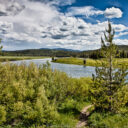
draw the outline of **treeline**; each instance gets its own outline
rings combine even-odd
[[[97,51],[84,52],[79,56],[82,58],[88,58],[97,59],[104,58],[104,56],[102,52],[100,51],[102,50],[95,50]],[[117,50],[116,54],[116,58],[128,58],[128,52],[124,50]]]
[[[75,57],[79,55],[79,52],[73,51],[58,50],[52,49],[29,49],[31,50],[26,50],[12,51],[3,51],[2,54],[4,56],[50,56],[53,57],[51,56],[60,57],[68,57],[72,56]]]
[[[4,51],[2,52],[2,56],[43,56],[58,57],[73,57],[88,58],[96,59],[103,58],[103,56],[100,49],[96,50],[84,51],[74,51],[70,50],[70,51],[62,49],[61,50],[57,49],[29,49],[31,50],[26,50],[10,51]],[[117,55],[116,58],[128,58],[128,46],[123,46],[122,45],[118,46],[119,50],[117,51]]]

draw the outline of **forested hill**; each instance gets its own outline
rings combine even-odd
[[[65,57],[74,56],[74,57],[78,55],[80,52],[80,51],[68,49],[58,49],[60,48],[56,49],[47,49],[43,48],[41,49],[30,49],[24,50],[10,51],[3,51],[2,55],[3,53],[3,55],[16,56],[50,56]]]
[[[83,51],[68,49],[59,48],[55,49],[47,49],[43,48],[41,49],[31,49],[25,50],[9,51],[3,51],[2,55],[17,56],[49,56],[64,57],[72,57],[70,56],[77,57],[87,57],[94,58],[96,59],[100,57],[100,49],[94,50]],[[124,58],[128,57],[128,45],[118,45],[118,47],[121,52],[121,57],[125,57]]]
[[[118,45],[118,47],[120,50],[124,50],[124,51],[128,52],[128,45]]]

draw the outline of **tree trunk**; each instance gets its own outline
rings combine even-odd
[[[109,69],[110,75],[109,73],[110,81],[110,86],[109,84],[110,88],[109,90],[110,92],[110,101],[109,108],[110,106],[110,111],[112,111],[112,70],[113,66],[112,61],[112,56],[110,52],[109,65]]]

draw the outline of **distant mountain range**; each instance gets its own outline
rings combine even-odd
[[[49,50],[53,50],[64,51],[69,51],[78,52],[82,52],[80,50],[76,50],[63,48],[52,48],[54,49],[46,48],[39,48],[43,50],[45,49]]]
[[[83,52],[80,50],[75,50],[71,49],[59,48],[55,48],[50,50],[53,50],[66,51],[79,52]],[[128,51],[128,45],[117,45],[118,49],[121,50]],[[94,51],[99,50],[97,49],[95,50],[84,50],[87,51]],[[45,48],[40,48],[43,49],[47,49]]]
[[[99,52],[99,49],[95,50],[90,50],[84,51],[76,50],[61,48],[56,48],[52,49],[46,48],[42,48],[38,49],[28,49],[24,50],[8,51],[3,51],[2,55],[3,53],[3,55],[18,56],[51,56],[64,57],[68,57],[72,56],[77,57],[75,56],[79,57],[88,56],[93,53],[95,54],[98,50]],[[124,50],[126,52],[128,52],[128,45],[118,45],[119,50],[123,51]]]
[[[82,50],[76,50],[63,48],[42,48],[38,49],[31,49],[17,50],[12,51],[2,50],[5,52],[16,52],[21,51],[19,52],[29,50],[29,51],[32,50],[50,50],[63,51],[69,51],[76,52],[80,52],[87,51],[85,52],[90,51],[96,51],[100,49],[90,50],[86,50],[80,51]],[[123,50],[128,51],[128,45],[117,45],[119,50]]]

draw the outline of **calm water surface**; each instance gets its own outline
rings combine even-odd
[[[91,77],[93,73],[94,75],[95,71],[95,67],[87,66],[76,65],[70,64],[65,64],[55,63],[51,62],[51,58],[46,58],[48,59],[38,59],[28,60],[14,61],[10,63],[14,63],[19,64],[23,63],[30,64],[32,62],[36,64],[37,65],[46,64],[46,63],[48,60],[51,65],[51,68],[54,70],[55,69],[65,72],[71,77],[79,78],[82,77]]]

